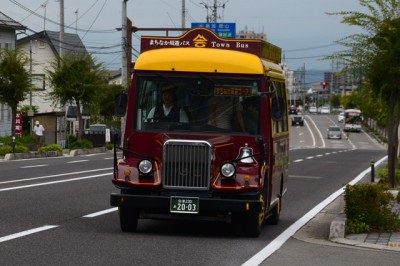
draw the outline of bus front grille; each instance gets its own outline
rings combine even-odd
[[[163,187],[170,189],[208,190],[210,186],[211,152],[211,146],[208,142],[202,141],[176,140],[169,140],[165,142],[163,149]]]

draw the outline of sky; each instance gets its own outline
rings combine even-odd
[[[344,50],[336,41],[360,31],[360,29],[341,23],[342,16],[330,16],[325,12],[352,11],[363,11],[358,0],[218,0],[218,22],[235,22],[237,31],[246,29],[252,31],[265,33],[268,41],[283,49],[285,62],[291,70],[298,70],[303,67],[307,70],[329,71],[336,70],[334,63],[320,59],[337,51]],[[64,0],[64,19],[66,27],[65,32],[79,34],[88,51],[109,69],[119,69],[121,64],[121,33],[115,29],[121,27],[122,17],[122,0]],[[28,35],[45,30],[60,31],[60,0],[0,0],[0,11],[29,28]],[[155,27],[180,28],[182,19],[182,0],[127,0],[127,15],[136,27],[143,28]],[[207,15],[206,6],[212,7],[215,0],[185,0],[186,14],[185,27],[190,27],[192,22],[205,22]],[[134,56],[140,50],[139,43],[140,35],[162,35],[164,32],[138,32],[133,35]],[[210,7],[207,14],[211,15]],[[20,37],[26,37],[21,33]]]

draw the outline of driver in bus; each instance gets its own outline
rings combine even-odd
[[[176,87],[172,85],[162,87],[162,103],[151,109],[147,117],[147,121],[158,122],[173,122],[188,123],[189,119],[184,109],[179,107],[175,105],[176,95]]]

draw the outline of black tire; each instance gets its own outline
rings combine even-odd
[[[252,212],[244,215],[244,225],[245,223],[244,231],[247,237],[257,237],[261,234],[262,227],[265,221],[266,215],[266,204],[265,200],[266,200],[265,196],[261,193],[260,198],[260,199],[262,203],[262,207],[260,211],[261,212]]]
[[[137,209],[126,207],[119,207],[120,225],[122,231],[125,232],[135,232],[137,228],[138,223],[139,213]]]
[[[271,215],[268,217],[267,222],[267,223],[271,225],[275,225],[279,224],[281,208],[281,197],[279,197],[278,203],[275,205],[271,211]]]
[[[259,216],[259,214],[257,213],[249,213],[244,216],[244,224],[245,222],[244,228],[244,232],[247,237],[257,237],[259,236],[261,232],[261,228],[263,223],[260,223]]]

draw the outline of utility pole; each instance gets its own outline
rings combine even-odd
[[[182,0],[182,15],[181,28],[185,28],[186,12],[185,4],[185,0]]]
[[[216,23],[219,17],[218,16],[218,8],[225,8],[225,4],[230,0],[227,0],[223,3],[222,4],[220,3],[216,0],[214,0],[214,4],[211,6],[210,6],[206,3],[203,2],[199,4],[202,4],[207,10],[207,14],[206,21],[212,23]],[[208,9],[211,9],[211,16],[208,15]]]
[[[129,0],[122,0],[122,28],[121,33],[122,31],[121,50],[122,54],[121,61],[121,82],[122,86],[125,86],[127,81],[127,50],[126,52],[127,46],[127,1]]]
[[[60,34],[59,38],[60,44],[59,43],[60,47],[59,49],[60,53],[60,57],[63,57],[64,53],[63,49],[64,37],[64,0],[60,0]]]
[[[128,0],[122,0],[122,21],[121,30],[122,34],[121,47],[122,56],[121,57],[121,84],[123,87],[127,86],[127,82],[128,78],[127,75],[128,71],[127,60],[127,49],[130,49],[127,39],[127,4]],[[121,130],[122,134],[121,138],[122,140],[124,139],[124,135],[126,124],[126,117],[122,117],[121,120]]]

